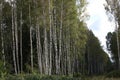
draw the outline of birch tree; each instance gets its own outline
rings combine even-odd
[[[13,46],[12,44],[13,49],[12,47],[13,55],[14,68],[15,74],[19,73],[17,72],[17,68],[16,58],[15,47],[15,33],[14,29],[15,31],[14,26],[14,3],[15,2],[11,1],[12,9],[11,11],[12,15],[12,42]]]
[[[119,5],[120,1],[118,0],[113,0],[115,1],[110,0],[106,0],[107,4],[105,7],[105,8],[108,13],[108,14],[112,14],[113,15],[115,24],[116,32],[117,36],[116,34],[117,38],[116,36],[118,50],[118,54],[119,64],[119,70],[120,68],[120,48],[119,44],[120,46],[119,41],[119,31],[120,21],[119,23],[120,17],[119,15],[120,11],[120,3]],[[112,17],[111,15],[110,17]]]
[[[17,1],[13,1],[14,3],[14,19],[15,31],[15,40],[16,52],[17,62],[18,74],[20,72],[19,59],[18,44],[18,30],[17,17]]]
[[[55,50],[55,60],[56,70],[56,74],[59,74],[59,69],[58,58],[58,54],[57,41],[57,31],[56,33],[57,29],[57,22],[56,13],[57,15],[56,10],[56,0],[54,0],[54,2],[53,15],[54,24],[53,33],[53,38]]]
[[[49,71],[48,58],[48,46],[47,33],[46,20],[45,6],[45,2],[46,1],[42,0],[42,2],[40,3],[44,4],[42,7],[43,13],[42,11],[43,18],[42,16],[43,21],[44,33],[44,48],[45,62],[45,74],[48,75],[49,74],[48,70]]]
[[[33,46],[32,33],[32,29],[31,16],[31,2],[29,2],[29,19],[30,31],[30,46],[31,58],[31,69],[33,73]]]
[[[52,9],[51,5],[52,7],[51,0],[48,0],[49,4],[49,25],[50,31],[49,29],[50,34],[49,37],[50,35],[50,39],[49,50],[49,75],[53,74],[52,73]]]
[[[21,62],[20,60],[21,64],[21,73],[23,70],[23,59],[22,46],[22,22],[23,24],[22,16],[22,12],[23,14],[22,9],[22,0],[21,0],[21,4],[20,15],[20,52],[21,60],[20,58]]]
[[[42,49],[40,35],[40,30],[39,21],[40,17],[37,13],[35,17],[36,23],[36,38],[37,42],[36,40],[37,44],[37,53],[38,61],[39,71],[41,75],[43,72],[42,68],[43,70],[42,60]],[[36,9],[37,8],[38,8],[38,4],[37,0],[35,0]],[[38,10],[39,10],[40,9],[38,9]]]
[[[1,43],[2,47],[2,55],[3,59],[4,67],[7,67],[5,66],[6,64],[5,56],[4,43],[4,34],[3,29],[4,31],[3,20],[3,14],[2,16],[3,12],[3,8],[2,10],[3,6],[3,0],[0,2],[0,14],[1,12],[0,17],[0,24],[1,36],[1,41],[2,45]]]

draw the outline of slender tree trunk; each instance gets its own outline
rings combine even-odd
[[[21,20],[20,20],[20,55],[21,55],[21,73],[23,71],[23,54],[22,54],[22,7],[21,7],[21,14],[20,14],[20,18]],[[21,5],[22,6],[22,5]]]
[[[56,21],[57,23],[56,14],[56,3],[55,5],[56,1],[57,0],[54,0],[54,13],[53,14],[54,22],[53,35],[54,44],[55,50],[55,57],[56,69],[56,74],[59,74],[59,69],[58,58],[58,54],[57,41],[57,25]]]
[[[49,56],[49,75],[53,74],[51,73],[52,69],[52,18],[51,5],[51,0],[49,0],[49,21],[50,33],[50,42],[49,49],[50,47],[49,51],[50,49]]]
[[[46,71],[45,69],[45,74],[48,75],[48,66],[49,68],[48,61],[48,48],[47,39],[47,35],[46,28],[44,28],[44,47],[45,51],[44,49],[45,57],[45,67]]]
[[[120,69],[120,52],[119,39],[119,30],[117,26],[117,22],[115,22],[117,32],[116,30],[117,43],[118,53],[118,69]]]
[[[30,47],[31,59],[31,70],[33,73],[33,46],[32,41],[33,43],[32,38],[32,30],[31,17],[31,6],[29,2],[29,16],[30,28]]]
[[[4,66],[6,68],[5,64],[6,66],[5,54],[4,47],[4,43],[3,30],[3,16],[2,18],[3,14],[2,16],[3,12],[2,14],[3,9],[2,11],[3,6],[3,2],[1,0],[0,6],[1,4],[0,9],[0,14],[1,12],[0,19],[1,17],[0,22],[0,24],[1,28],[0,26],[1,30],[1,36],[2,48],[2,53]]]
[[[67,67],[68,71],[67,69],[68,72],[68,75],[72,74],[71,73],[71,64],[70,51],[70,36],[68,36],[68,42],[67,46],[68,50],[67,53],[68,51],[67,56],[67,63],[68,69]],[[68,32],[69,32],[69,31],[68,30]]]
[[[43,17],[41,18],[43,19],[44,33],[44,48],[45,62],[45,74],[48,75],[49,73],[48,74],[49,70],[48,67],[49,69],[48,60],[48,45],[47,36],[46,23],[46,19],[45,6],[43,5],[42,7],[43,13],[42,11],[43,15],[42,13]],[[42,0],[42,4],[44,4],[46,3],[44,2],[46,1]]]
[[[15,44],[16,48],[16,52],[17,62],[18,74],[20,71],[19,64],[19,60],[18,47],[18,31],[17,18],[17,4],[15,0],[14,12],[15,24],[15,36],[16,46]]]
[[[65,50],[64,54],[65,58],[64,65],[64,73],[66,76],[67,72],[67,34],[66,36],[67,30],[64,31],[66,31],[65,34],[65,39],[64,37],[65,41],[64,46],[65,44],[64,48]]]
[[[87,66],[88,68],[88,76],[90,73],[90,63],[89,52],[89,46],[87,44],[87,56],[88,60],[87,58],[88,62]]]
[[[38,36],[36,36],[37,40],[37,50],[38,58],[38,62],[40,73],[41,75],[42,73],[42,53],[41,44],[40,35],[40,31],[38,21],[38,17],[37,20],[36,33],[37,31],[36,35]]]
[[[59,72],[61,75],[60,68],[60,64],[62,53],[62,32],[63,20],[63,0],[62,0],[61,7],[61,16],[60,29],[59,42],[59,63],[58,64],[59,68]]]
[[[36,42],[37,50],[38,64],[40,74],[44,73],[43,72],[42,58],[42,49],[41,45],[40,32],[39,19],[39,15],[37,15],[35,16],[36,24]],[[34,8],[34,9],[37,8],[38,5],[37,0],[33,0],[35,5]]]
[[[15,31],[14,26],[14,4],[11,0],[12,7],[12,11],[11,9],[12,15],[12,44],[13,50],[12,48],[13,56],[14,68],[15,74],[17,74],[17,69],[16,60],[15,47],[15,33],[14,29]]]
[[[73,74],[73,68],[74,56],[72,53],[71,56],[71,74]],[[72,46],[72,40],[70,40],[70,48],[71,54],[72,52],[74,48]]]

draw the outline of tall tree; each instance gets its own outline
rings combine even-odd
[[[59,33],[60,31],[59,36],[59,73],[61,73],[60,70],[60,66],[62,54],[62,34],[63,22],[63,0],[61,2],[61,9],[59,10],[61,10],[60,23],[60,29]]]
[[[42,11],[43,9],[42,13],[43,17],[42,16],[43,21],[44,33],[44,48],[45,62],[45,74],[48,75],[49,73],[48,72],[49,68],[48,70],[49,67],[48,62],[48,44],[47,35],[47,31],[46,20],[46,16],[45,7],[45,1],[43,0],[42,1],[41,3],[44,4],[43,6],[42,4]]]
[[[32,33],[32,28],[31,15],[31,2],[29,2],[29,19],[30,31],[30,46],[31,58],[31,69],[33,73],[33,46]]]
[[[2,54],[4,65],[5,68],[6,66],[5,67],[6,64],[5,56],[4,43],[4,33],[3,35],[4,31],[3,33],[4,28],[3,23],[4,25],[3,20],[3,14],[2,16],[3,12],[3,2],[5,1],[1,0],[3,1],[0,1],[0,14],[1,12],[0,19],[0,24],[1,36],[1,41],[2,45],[1,43],[2,47]]]
[[[43,71],[42,69],[44,68],[42,64],[42,48],[41,44],[40,31],[39,21],[40,17],[39,14],[36,14],[35,18],[36,22],[36,33],[37,47],[37,55],[38,59],[39,71],[41,75]],[[35,8],[40,9],[38,8],[38,4],[37,0],[35,0]]]
[[[21,64],[21,73],[23,70],[23,59],[22,46],[22,27],[23,21],[22,16],[23,18],[22,12],[23,14],[22,9],[22,0],[21,0],[21,4],[20,15],[20,52],[21,60],[20,58],[21,62],[20,60]]]
[[[20,72],[19,59],[18,44],[18,29],[17,16],[17,1],[13,1],[14,7],[14,23],[15,27],[14,25],[15,29],[15,42],[16,52],[17,62],[18,74]]]
[[[11,1],[12,8],[11,13],[12,11],[12,40],[13,46],[12,44],[13,49],[12,47],[13,55],[14,68],[15,73],[17,74],[17,65],[16,60],[15,47],[15,33],[14,29],[15,31],[14,26],[14,3],[15,2]]]
[[[52,73],[52,9],[51,5],[52,7],[51,0],[48,0],[49,4],[49,23],[50,31],[49,29],[50,34],[49,37],[50,35],[50,39],[49,50],[49,75],[53,74]]]
[[[53,38],[55,50],[55,60],[56,70],[56,74],[59,74],[59,69],[58,58],[58,54],[57,41],[57,19],[56,14],[57,16],[57,12],[56,8],[57,10],[56,5],[56,0],[54,0],[54,4],[53,13],[53,25],[54,23],[53,27],[54,25],[53,32]]]
[[[116,36],[117,41],[118,53],[119,65],[118,64],[119,68],[120,70],[120,48],[119,44],[120,46],[119,41],[120,43],[119,36],[119,31],[120,27],[119,29],[120,24],[119,19],[120,21],[119,11],[120,13],[120,7],[119,0],[113,0],[115,1],[107,0],[106,0],[107,4],[105,7],[105,8],[108,13],[108,14],[112,14],[114,18],[115,25],[116,29],[116,32],[117,36],[116,34],[117,38]],[[111,17],[110,15],[109,17]]]

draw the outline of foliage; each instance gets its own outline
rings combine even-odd
[[[7,73],[7,72],[5,68],[6,67],[2,65],[4,64],[1,60],[0,62],[0,80],[6,80],[4,78],[6,77]]]

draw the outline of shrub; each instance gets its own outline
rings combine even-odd
[[[7,71],[5,67],[3,62],[0,60],[0,80],[5,80],[5,76],[7,75]]]

